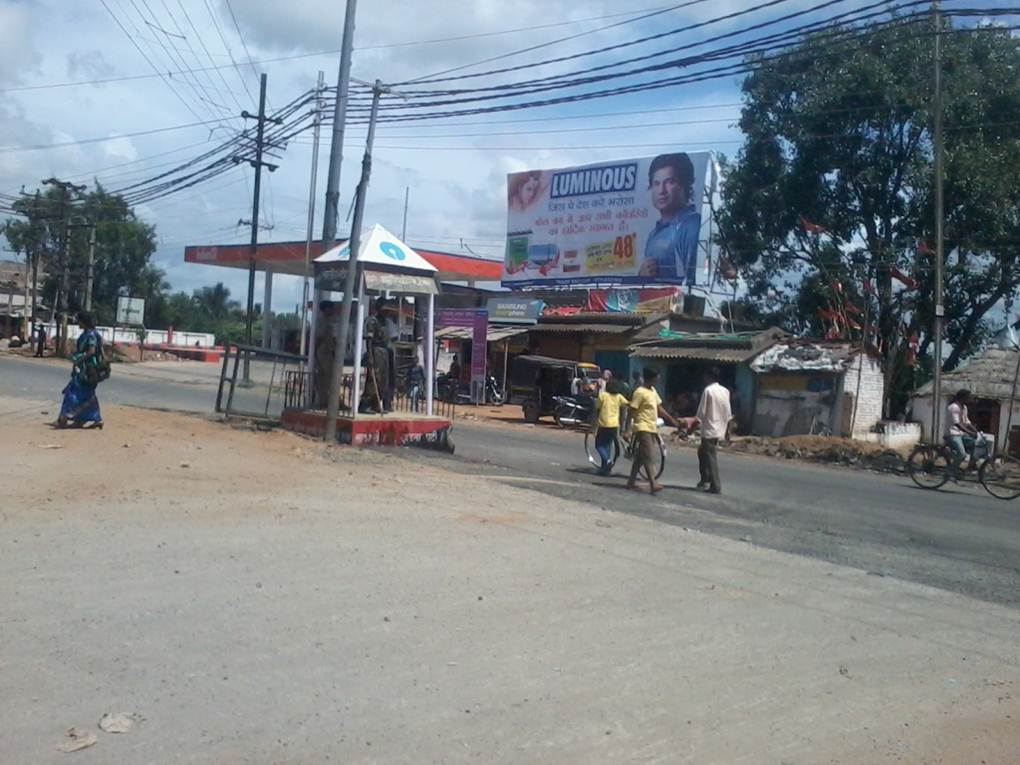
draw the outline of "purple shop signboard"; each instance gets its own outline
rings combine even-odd
[[[438,323],[439,328],[448,327],[472,327],[471,388],[471,402],[478,404],[484,402],[487,355],[487,338],[488,312],[484,309],[441,309],[438,313]]]

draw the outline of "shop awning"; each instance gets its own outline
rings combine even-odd
[[[518,326],[514,327],[510,327],[488,326],[486,337],[488,342],[492,342],[527,333],[527,328]],[[473,329],[470,327],[447,327],[435,330],[435,335],[436,339],[451,340],[449,339],[470,340],[473,338]]]

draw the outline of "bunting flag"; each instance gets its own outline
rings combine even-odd
[[[909,289],[916,289],[918,285],[915,279],[904,273],[896,267],[892,267],[890,270],[890,275]]]
[[[728,257],[720,255],[718,263],[718,270],[719,278],[729,281],[733,281],[737,279],[738,275],[737,270]]]
[[[799,219],[802,226],[808,233],[816,234],[827,233],[827,229],[819,224],[810,221],[805,217],[802,214]]]
[[[935,251],[930,247],[927,244],[923,239],[919,238],[917,240],[917,252],[922,255],[929,256],[934,255]]]

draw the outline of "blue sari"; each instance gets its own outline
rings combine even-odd
[[[76,353],[72,357],[73,365],[70,383],[63,389],[63,400],[59,418],[79,424],[88,422],[101,423],[102,419],[99,403],[96,394],[96,386],[87,384],[83,371],[85,365],[98,363],[98,355],[101,351],[101,341],[95,329],[87,329],[77,339]],[[95,349],[95,355],[85,359],[85,353],[91,348]]]

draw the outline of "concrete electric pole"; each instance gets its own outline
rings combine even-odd
[[[307,308],[310,294],[311,260],[311,248],[313,237],[319,147],[323,108],[322,96],[325,88],[324,83],[324,72],[319,71],[316,92],[316,104],[313,131],[313,141],[306,240],[302,301],[300,314],[301,318],[300,355],[305,355],[308,351],[308,339],[306,330],[308,315]]]
[[[347,0],[345,15],[332,129],[330,160],[327,182],[323,226],[323,250],[327,251],[335,245],[338,214],[339,187],[342,159],[354,34],[356,19],[357,0]],[[325,438],[330,444],[336,441],[336,418],[338,411],[340,386],[346,352],[354,285],[354,269],[350,268],[345,283],[339,334],[329,386]]]
[[[263,72],[260,79],[259,109],[257,117],[244,110],[241,115],[244,119],[253,119],[257,120],[255,148],[255,158],[247,161],[255,170],[252,214],[247,298],[246,343],[250,347],[253,343],[254,286],[256,267],[256,256],[258,240],[261,181],[261,171],[263,166],[267,167],[271,173],[277,169],[277,165],[263,161],[265,123],[270,122],[279,125],[282,120],[265,117],[267,75]],[[233,157],[235,164],[245,160],[240,157]],[[263,306],[264,322],[266,318],[267,307]],[[248,379],[246,362],[245,379]]]
[[[941,30],[940,7],[938,0],[934,0],[932,6],[934,25],[934,83],[933,134],[935,193],[935,256],[933,349],[934,357],[932,413],[932,443],[940,443],[942,359],[942,343],[944,316],[943,291],[944,247],[943,217],[944,213],[943,186],[944,177],[943,158],[944,149],[942,131],[943,107],[941,59]]]

